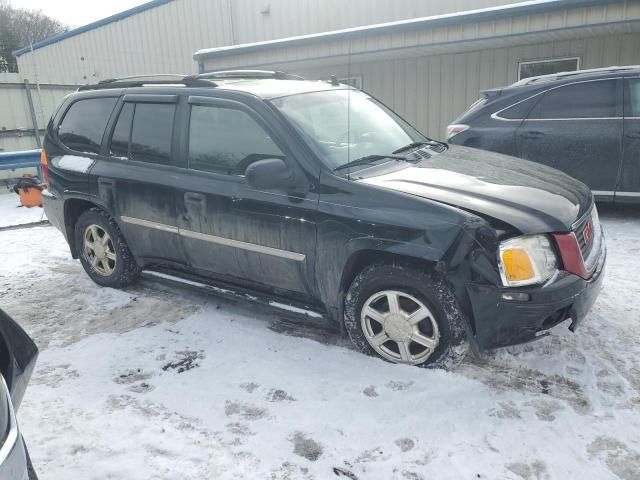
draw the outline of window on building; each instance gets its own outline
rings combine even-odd
[[[625,116],[632,117],[640,117],[640,79],[628,79],[628,99],[627,104],[625,107]]]
[[[338,82],[341,83],[349,85],[359,89],[362,89],[362,77],[360,76],[356,76],[352,77],[338,78]]]
[[[116,97],[108,98],[95,98],[80,100],[72,104],[59,126],[58,131],[58,136],[61,142],[70,149],[80,152],[95,153],[99,153],[105,128],[114,107],[117,101]]]
[[[165,104],[139,103],[135,105],[131,135],[130,156],[131,160],[162,164],[169,164],[171,159],[171,148],[175,108],[175,104]]]
[[[575,71],[580,69],[580,57],[572,57],[570,58],[563,58],[523,62],[519,63],[518,78],[520,80],[532,77],[570,71]]]
[[[193,106],[191,110],[189,133],[189,169],[229,175],[244,175],[247,166],[254,161],[265,158],[284,158],[283,154],[263,128],[247,113],[237,109],[209,106]]]
[[[605,80],[601,81],[590,81],[567,85],[547,91],[529,115],[529,119],[580,118],[607,118],[616,116],[616,80]]]
[[[128,158],[129,154],[128,150],[129,146],[131,127],[135,105],[132,103],[125,103],[121,110],[112,135],[110,143],[110,155]]]

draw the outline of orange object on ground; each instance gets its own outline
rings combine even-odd
[[[42,199],[41,190],[36,188],[32,188],[26,189],[20,188],[19,193],[20,201],[22,205],[29,208],[37,206],[42,206]]]
[[[24,177],[20,179],[13,189],[19,196],[22,206],[29,208],[39,206],[37,207],[42,207],[42,191],[46,185],[41,183],[38,178],[26,174]]]

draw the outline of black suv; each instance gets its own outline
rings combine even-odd
[[[508,87],[485,91],[480,99],[448,127],[447,135],[450,142],[458,144],[512,155],[553,167],[563,171],[589,186],[599,201],[622,203],[640,203],[640,66],[631,66],[560,73],[524,79]]]
[[[570,317],[572,330],[585,315],[599,292],[605,258],[605,247],[592,194],[582,183],[547,167],[501,155],[449,145],[426,138],[372,96],[336,81],[305,81],[280,72],[216,72],[183,78],[114,80],[86,87],[66,98],[48,125],[42,162],[49,187],[43,192],[46,215],[65,235],[74,258],[79,258],[90,277],[100,285],[123,288],[136,280],[142,269],[265,294],[271,303],[296,311],[303,305],[344,327],[358,349],[398,363],[443,365],[446,359],[457,357],[471,344],[483,349],[531,340]]]

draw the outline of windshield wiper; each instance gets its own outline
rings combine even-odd
[[[438,142],[433,140],[430,140],[426,141],[419,141],[413,142],[400,148],[393,151],[392,153],[395,154],[414,148],[415,148],[427,145],[435,146],[439,145],[443,145],[443,142]]]
[[[347,168],[360,165],[365,165],[377,160],[388,159],[393,159],[407,161],[406,157],[398,155],[370,155],[359,158],[346,163],[339,166],[333,169],[333,171],[338,171]]]

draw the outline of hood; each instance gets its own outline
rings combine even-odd
[[[492,152],[451,145],[447,151],[417,164],[388,173],[359,179],[359,182],[414,195],[452,205],[506,222],[526,234],[569,231],[574,223],[589,210],[594,200],[589,188],[577,180],[557,170],[539,164]]]

